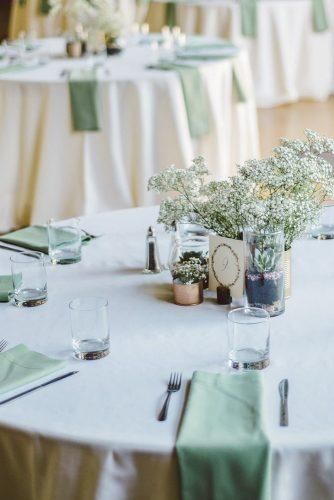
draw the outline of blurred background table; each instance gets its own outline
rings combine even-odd
[[[71,60],[64,57],[64,40],[52,39],[39,42],[40,46],[30,58],[40,59],[53,52],[53,57],[46,64],[18,71],[0,73],[0,163],[5,166],[0,189],[0,230],[5,231],[11,227],[44,222],[50,217],[58,218],[128,207],[153,204],[158,198],[146,189],[149,176],[173,163],[184,168],[198,153],[205,157],[215,177],[222,178],[234,173],[237,163],[259,156],[257,118],[252,80],[247,53],[242,50],[234,57],[213,62],[198,62],[208,100],[210,133],[195,140],[190,136],[183,94],[179,77],[175,72],[146,69],[156,58],[156,52],[147,45],[130,47],[119,56],[101,59],[95,58]],[[99,61],[102,66],[100,73],[100,87],[103,111],[101,132],[72,132],[69,92],[67,78],[61,75],[64,70],[86,67]],[[238,102],[233,89],[233,70],[237,74],[247,97],[247,102]]]
[[[249,53],[256,92],[256,99],[258,107],[269,107],[296,101],[303,98],[310,98],[324,101],[334,90],[334,60],[333,55],[334,27],[334,10],[332,0],[326,0],[327,13],[331,29],[320,33],[314,32],[312,22],[312,0],[258,0],[257,5],[258,26],[256,38],[242,36],[241,28],[240,5],[236,0],[188,0],[176,2],[176,23],[188,34],[200,33],[200,34],[227,38],[246,48]],[[164,1],[155,0],[150,5],[148,21],[154,30],[160,29],[166,22],[166,5]]]

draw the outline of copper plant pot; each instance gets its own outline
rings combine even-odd
[[[80,58],[82,55],[83,54],[82,49],[82,43],[79,41],[71,41],[66,43],[66,50],[68,57],[73,58]]]
[[[203,284],[202,282],[191,284],[184,284],[174,280],[173,282],[173,286],[174,300],[175,304],[185,306],[197,305],[203,302]]]

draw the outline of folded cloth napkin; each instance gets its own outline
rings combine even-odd
[[[73,129],[76,131],[97,131],[101,128],[100,123],[101,119],[100,116],[101,108],[99,86],[96,73],[96,70],[81,69],[79,70],[72,70],[69,75],[69,85],[72,119]]]
[[[48,254],[48,232],[46,226],[37,226],[30,226],[7,234],[0,237],[0,241],[28,249],[42,252]],[[67,241],[68,233],[63,229],[60,228],[56,230],[59,234],[57,238],[60,244],[62,236],[65,242]],[[88,243],[94,236],[84,233],[86,234],[82,234],[82,243]]]
[[[247,102],[247,97],[243,87],[237,74],[234,68],[232,70],[232,80],[233,90],[234,90],[237,101],[242,103]]]
[[[177,440],[176,447],[181,477],[181,486],[182,500],[270,500],[271,453],[268,440],[263,430],[262,417],[262,391],[261,374],[257,372],[249,372],[237,375],[218,374],[195,372],[193,376],[187,405]]]
[[[9,299],[8,294],[13,291],[13,286],[12,275],[2,275],[4,276],[0,276],[0,302],[8,302]]]
[[[172,28],[177,25],[176,14],[176,3],[174,2],[167,2],[165,8],[165,24],[171,28]]]
[[[50,10],[51,10],[51,6],[50,5],[49,0],[40,0],[39,6],[39,10],[40,14],[45,15],[49,14]]]
[[[175,71],[179,76],[181,82],[188,121],[189,129],[191,137],[196,138],[208,134],[210,130],[209,121],[209,113],[208,102],[200,72],[197,67],[184,64],[173,63],[168,61],[164,61],[150,67],[153,69],[168,70]]]
[[[312,10],[313,30],[316,32],[322,32],[328,30],[329,26],[325,7],[324,0],[312,0]]]
[[[12,72],[27,71],[34,69],[40,68],[42,66],[39,64],[33,64],[33,65],[18,63],[13,63],[5,66],[1,66],[0,69],[0,74],[8,73]]]
[[[25,345],[19,343],[19,345],[0,353],[0,394],[13,390],[40,378],[48,375],[62,368],[67,364],[64,360],[54,359],[34,351],[29,350]]]
[[[257,0],[240,0],[241,29],[243,36],[255,38],[257,35]]]

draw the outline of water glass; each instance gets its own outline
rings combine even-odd
[[[270,319],[268,312],[263,309],[250,307],[233,309],[228,315],[228,321],[229,367],[236,369],[261,369],[265,368],[269,365]]]
[[[109,328],[108,299],[100,297],[86,297],[82,298],[76,298],[69,303],[72,339],[72,344],[74,351],[75,358],[86,360],[94,360],[102,358],[109,354]]]
[[[47,280],[43,254],[39,252],[21,252],[10,257],[13,286],[14,289],[11,295],[11,299],[15,306],[20,306],[31,307],[41,305],[47,301]]]
[[[313,238],[321,240],[334,239],[334,203],[328,202],[322,206],[322,208],[319,219],[318,225],[311,229],[311,235]]]
[[[47,227],[48,233],[49,256],[53,264],[70,264],[78,262],[81,260],[81,249],[82,243],[81,236],[81,232],[78,219],[73,219],[63,222],[58,222],[50,220]]]

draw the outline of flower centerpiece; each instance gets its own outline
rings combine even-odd
[[[285,250],[289,251],[292,243],[309,225],[317,220],[324,199],[334,196],[334,180],[333,167],[323,155],[327,153],[334,154],[334,141],[309,130],[305,130],[306,140],[295,140],[281,139],[280,147],[274,148],[272,157],[260,160],[250,160],[238,168],[237,175],[221,181],[210,181],[207,167],[203,158],[196,158],[188,169],[178,169],[174,165],[149,179],[148,189],[161,193],[174,193],[161,203],[158,221],[167,227],[187,216],[211,231],[213,235],[210,239],[210,288],[220,285],[230,288],[232,297],[240,297],[243,292],[242,287],[245,275],[242,236],[244,228],[251,228],[255,231],[273,232],[282,230],[285,238]]]
[[[173,277],[173,290],[175,303],[179,305],[197,305],[203,301],[203,282],[206,278],[206,274],[202,260],[196,257],[189,257],[188,259],[178,262],[174,267],[172,275]]]
[[[93,50],[97,50],[99,40],[104,36],[107,50],[111,43],[115,45],[116,40],[120,36],[125,25],[124,17],[120,10],[115,8],[115,4],[113,0],[49,0],[51,8],[50,12],[50,16],[63,15],[65,18],[73,40],[83,42],[89,40]],[[119,52],[119,46],[117,52]]]

